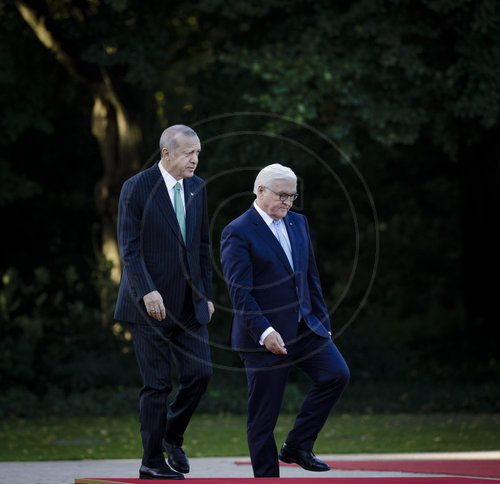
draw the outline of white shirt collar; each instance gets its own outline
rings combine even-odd
[[[254,204],[254,207],[267,225],[270,226],[275,220],[261,208],[256,204],[256,201],[254,201],[253,206]],[[277,221],[278,222],[282,221],[281,220],[281,219]]]
[[[168,190],[171,190],[175,186],[177,182],[179,182],[181,187],[181,192],[183,192],[183,179],[179,180],[176,180],[163,166],[160,159],[160,161],[158,165],[161,173],[163,177]]]

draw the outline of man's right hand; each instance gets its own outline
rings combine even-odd
[[[277,331],[273,331],[267,335],[263,342],[265,346],[268,350],[274,354],[287,354],[287,352],[283,341],[280,335]]]
[[[153,291],[143,296],[143,300],[148,314],[152,317],[158,321],[162,321],[166,317],[166,313],[162,297],[158,291]]]

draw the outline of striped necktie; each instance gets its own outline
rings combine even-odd
[[[291,267],[294,268],[293,264],[291,248],[283,233],[281,232],[282,226],[282,219],[278,220],[275,220],[272,222],[275,228],[276,236],[285,253],[287,257]]]

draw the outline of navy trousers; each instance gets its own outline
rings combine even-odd
[[[142,463],[149,467],[159,467],[165,464],[165,458],[162,451],[162,438],[171,444],[182,445],[184,432],[201,398],[205,392],[213,370],[211,361],[207,327],[198,323],[195,319],[193,311],[184,311],[178,323],[166,326],[142,324],[130,324],[136,356],[143,381],[143,386],[140,392],[140,419],[143,450]],[[171,356],[177,368],[179,383],[178,390],[167,411],[167,398],[172,389],[171,366],[170,358]]]
[[[340,397],[350,378],[349,370],[341,354],[331,340],[317,336],[303,323],[299,323],[299,331],[296,341],[287,345],[287,355],[275,355],[244,352],[240,353],[246,370],[249,392],[247,418],[247,436],[254,477],[279,477],[279,469],[278,454],[273,432],[278,418],[287,379],[291,367],[299,368],[308,376],[312,384],[301,406],[293,427],[286,439],[286,444],[293,448],[306,451],[312,451],[315,441],[331,410]]]

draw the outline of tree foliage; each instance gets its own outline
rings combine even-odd
[[[365,1],[352,2],[273,2],[266,17],[254,18],[243,45],[232,44],[222,58],[237,71],[244,69],[257,80],[243,96],[267,111],[281,113],[299,121],[305,121],[320,125],[354,155],[360,151],[359,131],[367,132],[371,139],[385,146],[401,144],[413,145],[425,130],[431,132],[433,141],[450,155],[456,156],[458,141],[456,124],[467,121],[477,121],[478,129],[497,126],[500,108],[500,95],[498,83],[499,48],[498,3],[493,1],[379,1]],[[221,9],[232,18],[235,13]],[[207,1],[214,9],[220,6]],[[262,32],[266,33],[263,43]]]

